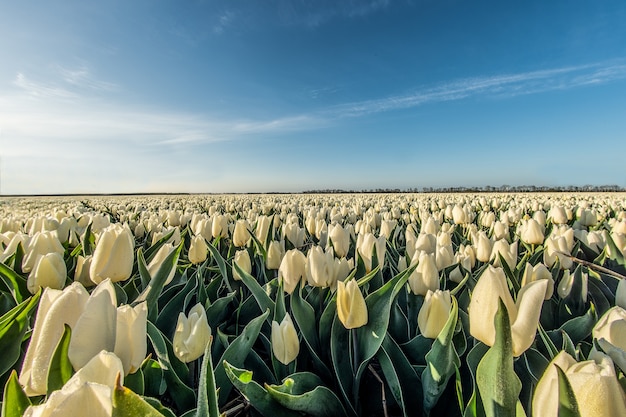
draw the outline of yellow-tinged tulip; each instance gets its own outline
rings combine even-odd
[[[235,253],[233,262],[239,266],[244,272],[251,273],[252,269],[251,259],[247,250],[243,249]],[[233,265],[232,273],[235,280],[241,280],[241,277]]]
[[[305,269],[306,267],[306,258],[304,254],[297,249],[293,249],[286,252],[281,262],[278,272],[278,279],[283,281],[283,288],[285,292],[291,294],[296,288],[300,282],[306,275]]]
[[[289,314],[287,313],[279,325],[277,321],[272,321],[271,330],[271,343],[273,353],[277,360],[286,365],[295,360],[299,352],[300,345],[297,333]]]
[[[421,295],[425,296],[429,290],[434,291],[439,289],[439,274],[434,256],[428,254],[422,253],[419,257],[417,266],[410,276],[409,275],[408,283],[411,290],[415,295]]]
[[[305,265],[305,272],[309,285],[316,287],[330,287],[335,284],[337,277],[337,273],[335,260],[332,249],[325,252],[321,246],[313,246],[309,251],[306,264]]]
[[[537,220],[533,219],[529,219],[522,222],[520,229],[520,237],[522,241],[528,244],[532,244],[539,245],[543,243],[544,239],[544,231],[542,227]]]
[[[85,304],[82,312],[73,329],[68,351],[68,356],[75,370],[81,368],[102,350],[114,352],[117,320],[117,301],[114,287],[110,279],[106,279],[96,287]]]
[[[345,257],[348,253],[350,245],[350,235],[348,230],[343,228],[339,223],[334,225],[328,225],[328,235],[332,243],[333,248],[335,254],[339,257]]]
[[[133,307],[127,305],[123,305],[117,308],[117,320],[114,353],[120,358],[123,364],[124,374],[134,373],[138,370],[146,356],[147,350],[146,331],[147,333],[147,315],[148,311],[146,302],[142,302]]]
[[[418,326],[423,336],[429,338],[436,338],[444,327],[448,319],[452,305],[452,300],[450,292],[438,290],[434,291],[428,290],[423,304],[418,314]]]
[[[123,383],[123,368],[120,359],[113,353],[102,351],[75,373],[61,389],[53,392],[44,404],[28,407],[23,416],[38,417],[57,417],[85,415],[87,409],[90,417],[111,416],[112,412],[112,391],[118,374],[122,375],[119,383]]]
[[[25,249],[25,253],[22,264],[22,270],[25,272],[30,272],[34,267],[39,256],[41,256],[53,252],[59,253],[60,255],[64,254],[65,250],[55,234],[49,231],[47,232],[36,232]]]
[[[63,288],[65,283],[67,272],[65,263],[62,256],[56,252],[51,252],[38,258],[36,263],[29,275],[27,281],[27,287],[30,293],[34,294],[42,287],[48,287],[59,290]]]
[[[149,273],[151,277],[155,277],[160,268],[164,261],[170,253],[176,250],[176,246],[166,243],[161,246],[147,266]],[[172,268],[169,273],[165,281],[164,285],[168,285],[172,281],[175,274],[176,268]]]
[[[206,241],[202,235],[195,235],[191,240],[188,256],[189,261],[193,264],[199,264],[203,262],[207,259],[208,255],[208,247]]]
[[[85,287],[90,287],[96,285],[91,280],[89,271],[92,259],[92,256],[83,257],[82,255],[78,255],[76,259],[76,266],[74,276],[74,281],[79,282]]]
[[[203,355],[211,336],[211,330],[208,324],[206,313],[204,307],[199,303],[190,309],[188,317],[182,311],[179,315],[177,324],[172,341],[175,355],[182,361],[186,363],[193,361]]]
[[[266,216],[262,215],[258,217],[256,226],[255,231],[255,235],[260,242],[265,246],[265,242],[269,232],[270,225],[272,222],[273,215],[271,216]]]
[[[505,275],[503,269],[488,266],[478,280],[471,297],[469,306],[470,334],[477,339],[490,346],[495,343],[495,328],[494,319],[499,306],[499,298],[503,301],[507,309],[511,325],[513,348],[513,353],[516,358],[530,347],[535,339],[542,304],[544,300],[549,281],[544,279],[533,282],[527,285],[520,290],[517,297],[517,302],[514,302],[508,288]]]
[[[237,247],[241,247],[245,246],[251,238],[248,228],[249,226],[247,220],[238,220],[235,224],[235,226],[232,237],[233,245]]]
[[[368,313],[366,303],[355,279],[351,279],[346,283],[339,281],[337,283],[337,310],[338,316],[346,329],[351,329],[360,327],[368,323]]]
[[[213,238],[224,237],[228,237],[228,217],[224,215],[220,214],[215,214],[212,219],[211,231]]]
[[[616,347],[624,351],[624,355],[626,356],[626,310],[618,306],[615,306],[610,309],[601,317],[593,328],[592,335],[594,339],[604,339]]]
[[[530,283],[538,280],[545,279],[549,281],[548,288],[546,292],[545,299],[547,300],[551,298],[553,294],[554,290],[554,281],[552,275],[543,263],[539,263],[534,266],[527,262],[524,270],[522,278],[521,285],[523,287]]]
[[[27,395],[31,396],[40,395],[45,395],[47,391],[47,379],[50,362],[55,349],[64,331],[64,324],[68,324],[70,328],[74,328],[89,298],[89,294],[80,283],[73,283],[62,291],[48,288],[42,294],[35,320],[34,327],[19,376],[19,380]]]
[[[600,354],[597,361],[591,360],[584,361],[579,363],[565,351],[561,351],[552,361],[537,384],[532,401],[532,416],[537,417],[557,417],[559,405],[559,387],[557,366],[563,370],[574,393],[578,406],[578,410],[581,417],[626,416],[626,400],[615,373],[613,362],[608,356]]]
[[[621,279],[618,284],[615,296],[615,305],[623,308],[626,309],[626,279]]]
[[[267,252],[267,260],[266,267],[271,270],[278,270],[280,266],[282,259],[284,255],[284,245],[281,245],[281,242],[277,241],[270,241]]]
[[[364,235],[359,235],[357,242],[357,249],[363,261],[367,272],[371,271],[373,267],[372,266],[374,249],[376,252],[379,265],[383,265],[386,249],[386,240],[384,236],[380,236],[376,239],[372,233],[367,233]]]
[[[114,282],[118,282],[128,279],[132,272],[134,257],[134,240],[131,232],[127,225],[112,224],[103,231],[98,240],[93,254],[93,258],[90,267],[90,279],[97,284],[107,278]]]

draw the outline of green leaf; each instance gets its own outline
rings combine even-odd
[[[158,411],[138,395],[129,389],[120,385],[118,379],[116,386],[113,390],[112,399],[113,408],[112,417],[131,417],[135,416],[152,417],[163,417]]]
[[[393,303],[400,290],[404,289],[409,276],[408,270],[393,278],[380,288],[367,296],[365,300],[368,312],[368,322],[363,326],[357,329],[358,351],[360,364],[357,371],[357,381],[359,381],[361,376],[364,371],[369,360],[376,354],[384,339],[389,325],[390,313]]]
[[[299,375],[295,374],[284,380],[282,386],[270,385],[265,385],[268,394],[284,407],[292,410],[301,412],[314,417],[325,417],[346,416],[346,413],[340,401],[334,393],[329,389],[321,384],[321,380],[314,388],[306,387],[302,389],[298,387],[298,379]],[[314,374],[304,373],[308,375]]]
[[[17,372],[13,369],[4,388],[1,416],[4,417],[21,417],[25,411],[31,404],[30,400],[24,391],[18,380]]]
[[[32,312],[38,304],[42,291],[40,289],[35,295],[24,301],[0,317],[0,352],[3,352],[0,356],[0,375],[4,375],[18,360],[20,356],[22,343],[25,335],[28,329]]]
[[[213,364],[211,358],[211,349],[213,338],[211,335],[209,342],[206,347],[204,354],[200,376],[200,383],[198,391],[198,398],[196,416],[201,417],[207,416],[210,417],[219,417],[220,413],[218,407],[217,390],[214,377]]]
[[[144,370],[140,369],[135,372],[127,375],[124,378],[124,385],[130,389],[134,392],[140,395],[144,395],[145,391],[145,380],[143,371]]]
[[[558,417],[580,417],[580,415],[576,398],[572,388],[563,370],[557,365],[556,365],[558,376],[559,400]]]
[[[245,359],[255,342],[260,332],[262,326],[270,313],[268,309],[262,314],[248,323],[242,332],[226,349],[220,359],[219,363],[229,362],[235,366],[243,366]],[[217,366],[214,370],[216,386],[220,388],[219,397],[219,404],[223,405],[228,397],[232,388],[223,366]]]
[[[222,276],[223,281],[227,287],[229,292],[233,292],[232,286],[229,279],[227,271],[226,262],[222,256],[217,248],[211,244],[207,244],[208,248],[211,253],[212,257],[215,259],[219,269]]]
[[[427,366],[422,374],[422,384],[424,399],[424,410],[430,410],[434,407],[444,391],[450,378],[455,374],[456,370],[460,367],[461,363],[453,342],[452,342],[457,324],[458,316],[458,304],[456,298],[452,296],[452,307],[447,322],[442,330],[434,341],[431,349],[426,356]]]
[[[198,279],[193,275],[187,282],[183,289],[178,291],[175,296],[171,299],[159,313],[156,323],[157,327],[165,334],[173,334],[176,327],[178,316],[181,311],[185,311],[189,302],[191,297],[195,295],[198,285]]]
[[[419,376],[396,342],[388,334],[385,338],[381,347],[376,356],[380,364],[386,380],[397,403],[401,406],[404,416],[413,416],[420,415],[423,407],[422,398],[419,392],[420,382]]]
[[[171,230],[153,245],[145,251],[145,259],[149,262],[151,261],[154,256],[165,243],[168,242],[173,235],[175,231],[175,228]]]
[[[55,390],[61,389],[74,373],[72,365],[68,357],[68,352],[71,335],[71,329],[68,324],[64,324],[64,332],[56,347],[50,362],[48,377],[48,385],[47,392],[48,396]]]
[[[179,409],[184,411],[192,408],[196,401],[194,391],[185,384],[181,379],[186,379],[187,375],[178,374],[173,365],[172,361],[179,361],[174,356],[170,361],[171,342],[165,338],[155,325],[148,321],[147,324],[147,334],[157,355],[157,358],[160,366],[163,370],[169,393]],[[185,369],[187,367],[182,364]]]
[[[560,327],[559,330],[566,332],[569,336],[574,344],[581,342],[589,336],[598,320],[598,316],[594,304],[590,302],[590,306],[587,312],[582,316],[576,317],[569,320]]]
[[[151,358],[147,358],[143,363],[141,369],[144,381],[144,395],[156,397],[163,395],[166,389],[166,385],[164,377],[164,372],[159,363]]]
[[[235,367],[224,360],[223,365],[226,374],[231,382],[245,397],[249,401],[253,408],[257,410],[264,416],[291,417],[298,417],[302,415],[295,411],[287,409],[270,396],[266,389],[252,379],[253,373],[249,371]]]
[[[233,267],[237,272],[241,278],[241,280],[244,284],[250,291],[260,307],[261,311],[265,311],[269,309],[270,313],[267,320],[271,322],[271,317],[274,317],[275,304],[264,289],[261,286],[255,278],[242,269],[233,261]]]
[[[177,248],[170,253],[163,261],[154,277],[151,277],[150,283],[148,285],[132,304],[135,305],[145,300],[147,303],[149,320],[154,321],[158,315],[158,307],[157,302],[165,284],[165,282],[172,269],[176,268],[180,253],[183,246],[183,241],[181,241]],[[145,266],[145,261],[138,250],[139,264]],[[140,267],[140,273],[142,268]]]
[[[481,396],[485,411],[487,417],[515,417],[519,395],[522,387],[519,379],[514,370],[512,339],[509,317],[504,303],[499,298],[499,308],[495,318],[496,336],[495,343],[482,358],[477,368],[476,383]]]
[[[344,326],[336,314],[332,326],[330,341],[331,358],[336,377],[339,383],[339,387],[344,398],[351,409],[351,414],[356,414],[356,410],[353,401],[353,391],[355,378],[354,375],[355,371],[352,367],[350,343],[350,333]]]
[[[1,262],[0,263],[0,278],[8,290],[11,294],[16,304],[20,303],[31,295],[28,290],[26,280],[10,268]]]

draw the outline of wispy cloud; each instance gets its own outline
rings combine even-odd
[[[13,84],[23,90],[28,96],[38,98],[59,98],[63,99],[74,98],[78,95],[65,88],[56,85],[37,82],[30,79],[22,73],[18,73],[14,79]]]
[[[215,34],[219,34],[223,33],[226,28],[232,24],[235,17],[235,12],[226,10],[223,14],[219,16],[218,23],[213,27],[213,31]]]
[[[315,28],[337,18],[352,18],[365,16],[387,8],[392,0],[345,0],[341,1],[325,0],[310,2],[305,1],[301,2],[297,2],[290,0],[277,0],[275,3],[279,18],[286,24],[299,26],[302,25]]]
[[[407,94],[338,105],[323,112],[340,117],[357,117],[369,114],[415,107],[429,103],[464,99],[477,96],[510,97],[521,95],[534,94],[557,90],[565,90],[595,84],[603,84],[626,78],[626,64],[599,64],[575,66],[533,71],[521,73],[461,79],[424,88]]]
[[[77,68],[67,68],[59,65],[57,68],[63,80],[68,84],[77,88],[102,91],[114,91],[118,86],[113,83],[100,80],[94,77],[87,66],[81,66]]]

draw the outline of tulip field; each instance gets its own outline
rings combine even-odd
[[[349,194],[14,197],[0,199],[0,385],[3,417],[34,416],[376,416],[553,417],[626,416],[626,195],[622,193],[562,193],[548,194]]]

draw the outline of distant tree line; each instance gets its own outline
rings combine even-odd
[[[590,185],[576,186],[572,185],[566,186],[541,186],[527,185],[511,186],[506,184],[499,186],[465,187],[424,187],[420,188],[416,187],[404,189],[396,188],[377,188],[356,190],[354,189],[319,189],[303,191],[302,194],[330,194],[353,193],[480,193],[517,192],[625,192],[626,188],[615,185]]]

